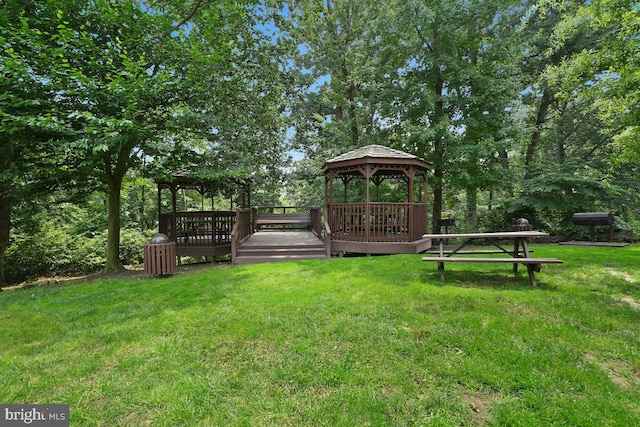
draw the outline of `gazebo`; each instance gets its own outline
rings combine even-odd
[[[378,145],[370,145],[341,155],[325,162],[323,169],[325,180],[325,221],[330,235],[332,251],[371,254],[418,253],[431,248],[431,240],[421,238],[427,231],[428,172],[433,166],[416,156],[401,151]],[[393,189],[393,195],[386,194],[380,195],[380,188],[383,182],[393,181],[396,185],[386,186]]]
[[[198,173],[197,168],[192,169],[184,168],[171,173],[171,180],[158,182],[158,197],[159,231],[167,235],[170,240],[177,243],[176,256],[217,256],[231,253],[231,235],[238,216],[243,212],[248,218],[250,202],[250,180],[244,180],[228,176],[214,176]],[[201,210],[186,210],[178,211],[178,193],[185,190],[196,190],[202,198]],[[229,210],[214,210],[214,196],[222,193],[229,197]],[[163,212],[162,194],[164,190],[169,190],[171,194],[171,212]],[[204,196],[212,196],[211,202],[212,210],[204,210]]]

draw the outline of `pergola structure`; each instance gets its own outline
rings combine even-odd
[[[330,233],[332,251],[372,254],[418,253],[430,248],[431,240],[421,238],[427,229],[428,171],[432,168],[431,164],[413,155],[401,151],[378,145],[369,145],[326,161],[323,168],[325,179],[325,221]],[[406,185],[405,202],[382,202],[377,199],[380,184],[389,179],[399,180]],[[365,200],[349,201],[349,185],[355,181],[364,182],[365,190],[361,197]],[[371,191],[371,183],[377,188],[375,196]],[[342,191],[341,195],[336,195],[336,187],[341,187]]]
[[[240,201],[235,202],[236,208],[248,208],[250,204],[250,181],[226,176],[208,177],[200,176],[189,169],[185,168],[171,173],[172,180],[158,182],[158,197],[159,231],[167,235],[170,240],[177,243],[176,256],[217,256],[231,253],[231,234],[236,222],[237,213],[234,207],[234,198]],[[203,209],[198,211],[178,211],[178,193],[183,190],[195,190],[200,194],[203,200]],[[229,211],[204,210],[204,199],[206,195],[211,195],[213,205],[213,197],[221,192],[230,195],[230,207]],[[169,190],[171,194],[171,212],[162,212],[162,190]]]

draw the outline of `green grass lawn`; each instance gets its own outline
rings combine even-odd
[[[391,426],[396,425],[479,426],[629,426],[640,425],[640,246],[621,248],[595,248],[534,245],[535,256],[562,258],[565,264],[543,266],[536,289],[529,286],[526,270],[514,277],[510,264],[448,264],[445,282],[441,281],[435,264],[421,262],[421,255],[337,259],[235,267],[220,266],[165,278],[97,279],[0,293],[0,403],[69,403],[72,426],[237,426]]]

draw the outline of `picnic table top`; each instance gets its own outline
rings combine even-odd
[[[439,239],[462,238],[471,239],[505,238],[518,238],[541,237],[546,237],[550,235],[544,232],[536,231],[512,231],[510,232],[498,232],[476,233],[465,233],[443,234],[424,234],[422,238]]]

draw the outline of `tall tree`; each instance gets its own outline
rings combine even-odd
[[[458,183],[466,186],[473,197],[477,188],[490,185],[491,181],[485,174],[487,162],[501,165],[500,153],[505,151],[505,136],[493,131],[492,124],[505,120],[505,110],[513,90],[509,68],[509,51],[500,40],[505,34],[505,26],[500,22],[509,12],[510,2],[490,2],[478,0],[470,2],[399,2],[395,8],[396,31],[404,35],[398,39],[397,54],[402,56],[402,65],[386,72],[391,76],[385,114],[387,122],[396,128],[397,139],[403,147],[431,161],[434,165],[432,225],[435,232],[442,215],[445,181],[449,180],[456,169],[465,172],[470,179],[459,179]]]
[[[369,0],[336,1],[332,0],[300,0],[293,3],[291,12],[294,22],[292,33],[299,47],[299,53],[293,61],[298,70],[292,114],[297,133],[298,148],[312,155],[319,149],[322,158],[369,143],[377,128],[374,99],[375,88],[379,81],[377,71],[385,59],[377,48],[379,21],[389,9],[389,5]]]
[[[640,91],[638,83],[640,72],[640,37],[640,9],[636,1],[626,0],[598,0],[582,3],[574,9],[568,9],[564,3],[553,0],[546,0],[538,2],[538,8],[554,10],[559,16],[549,40],[549,54],[554,55],[565,50],[572,39],[581,34],[589,32],[594,35],[592,44],[565,56],[563,61],[549,68],[546,76],[557,83],[563,99],[571,99],[575,93],[572,88],[580,83],[584,88],[578,96],[587,97],[596,112],[606,125],[610,135],[616,139],[623,158],[636,162],[640,161]]]
[[[55,21],[51,16],[51,10],[37,2],[25,1],[5,1],[0,9],[0,229],[0,286],[6,283],[4,272],[4,254],[9,244],[13,207],[25,200],[35,200],[63,184],[74,186],[77,182],[67,169],[60,169],[62,162],[73,158],[74,154],[56,149],[60,144],[77,136],[75,131],[60,113],[65,107],[60,104],[59,95],[65,86],[64,80],[59,77],[66,72],[64,62],[51,61],[63,52],[51,42],[54,37],[61,43],[65,35],[58,34]]]
[[[594,106],[604,105],[614,91],[608,83],[621,81],[614,70],[622,64],[630,64],[630,60],[618,48],[617,35],[626,32],[619,30],[617,21],[589,15],[587,11],[602,10],[605,2],[591,2],[583,4],[574,2],[538,1],[531,4],[521,29],[523,58],[522,78],[523,82],[522,100],[528,111],[528,136],[523,139],[523,157],[524,179],[521,185],[521,198],[517,197],[512,209],[549,224],[563,222],[577,209],[613,209],[609,203],[618,190],[608,178],[613,153],[611,136],[616,132],[608,133],[604,111],[610,108],[600,109],[600,118],[594,112]],[[617,49],[619,61],[602,59]],[[608,43],[611,49],[604,55],[602,47]],[[616,6],[625,11],[624,2],[618,2]],[[628,45],[622,50],[628,53]],[[631,8],[627,1],[626,11]]]
[[[525,102],[531,109],[530,135],[526,144],[524,162],[525,180],[533,178],[536,170],[536,162],[543,140],[542,136],[545,130],[554,126],[547,123],[550,117],[561,112],[561,100],[557,97],[562,91],[562,85],[571,86],[570,91],[579,90],[588,82],[584,75],[578,79],[562,82],[550,75],[549,71],[563,64],[566,59],[579,52],[590,49],[596,44],[599,34],[584,27],[566,36],[562,45],[554,49],[552,40],[555,27],[562,21],[562,13],[556,8],[534,2],[525,15],[525,25],[520,29],[523,42],[521,46],[524,57],[522,62],[523,96]],[[574,14],[578,9],[580,4],[568,2],[565,6],[568,14]]]

